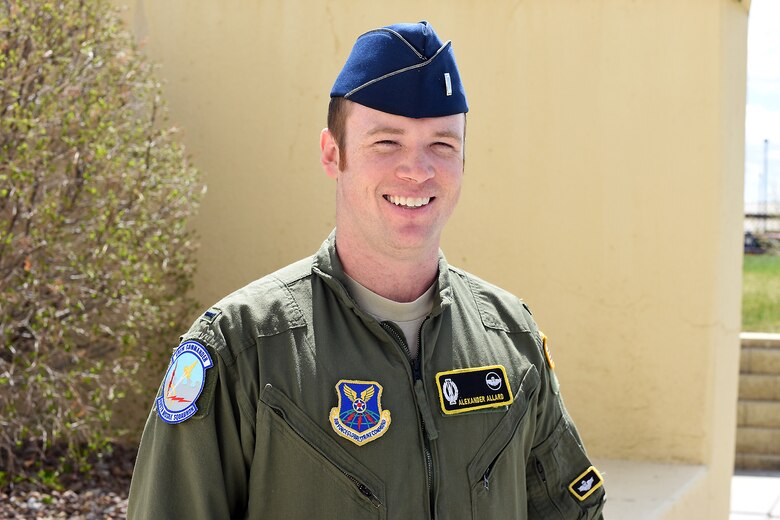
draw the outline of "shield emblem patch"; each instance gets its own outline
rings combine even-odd
[[[156,405],[159,417],[164,421],[170,424],[180,423],[194,416],[198,410],[196,403],[205,385],[206,370],[213,366],[213,362],[207,350],[198,342],[194,340],[188,340],[181,344],[175,351],[165,376],[162,388],[162,394],[157,398]]]
[[[390,412],[382,409],[381,404],[382,386],[372,381],[340,380],[336,386],[336,391],[338,398],[338,406],[330,410],[329,420],[335,432],[339,435],[358,445],[362,445],[378,438],[385,434],[391,422]]]

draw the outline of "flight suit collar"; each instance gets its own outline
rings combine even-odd
[[[336,250],[336,230],[334,229],[329,235],[313,258],[312,269],[313,273],[319,276],[347,307],[351,308],[362,317],[367,314],[360,309],[355,301],[347,291],[345,281],[346,275]],[[450,284],[450,278],[449,265],[440,249],[438,262],[439,266],[437,283],[438,287],[435,295],[431,313],[431,317],[437,316],[452,303],[452,288]]]

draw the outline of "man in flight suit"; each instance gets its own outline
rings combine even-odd
[[[600,519],[605,497],[602,476],[588,459],[579,436],[563,404],[544,335],[537,328],[526,305],[515,296],[448,264],[439,248],[441,233],[459,198],[464,166],[466,99],[450,42],[443,43],[426,22],[381,27],[359,37],[331,92],[328,123],[320,138],[322,167],[336,183],[336,228],[316,254],[260,279],[223,299],[197,319],[173,354],[144,431],[130,491],[128,518],[398,519]]]

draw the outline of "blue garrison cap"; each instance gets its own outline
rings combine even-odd
[[[415,118],[436,117],[468,112],[468,108],[464,90],[455,60],[450,41],[443,43],[428,23],[424,21],[413,24],[397,24],[369,31],[358,38],[331,91],[330,97],[342,97],[368,107],[388,113]]]

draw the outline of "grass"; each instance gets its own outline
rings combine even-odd
[[[745,255],[743,269],[742,331],[780,333],[780,256],[770,255]]]

